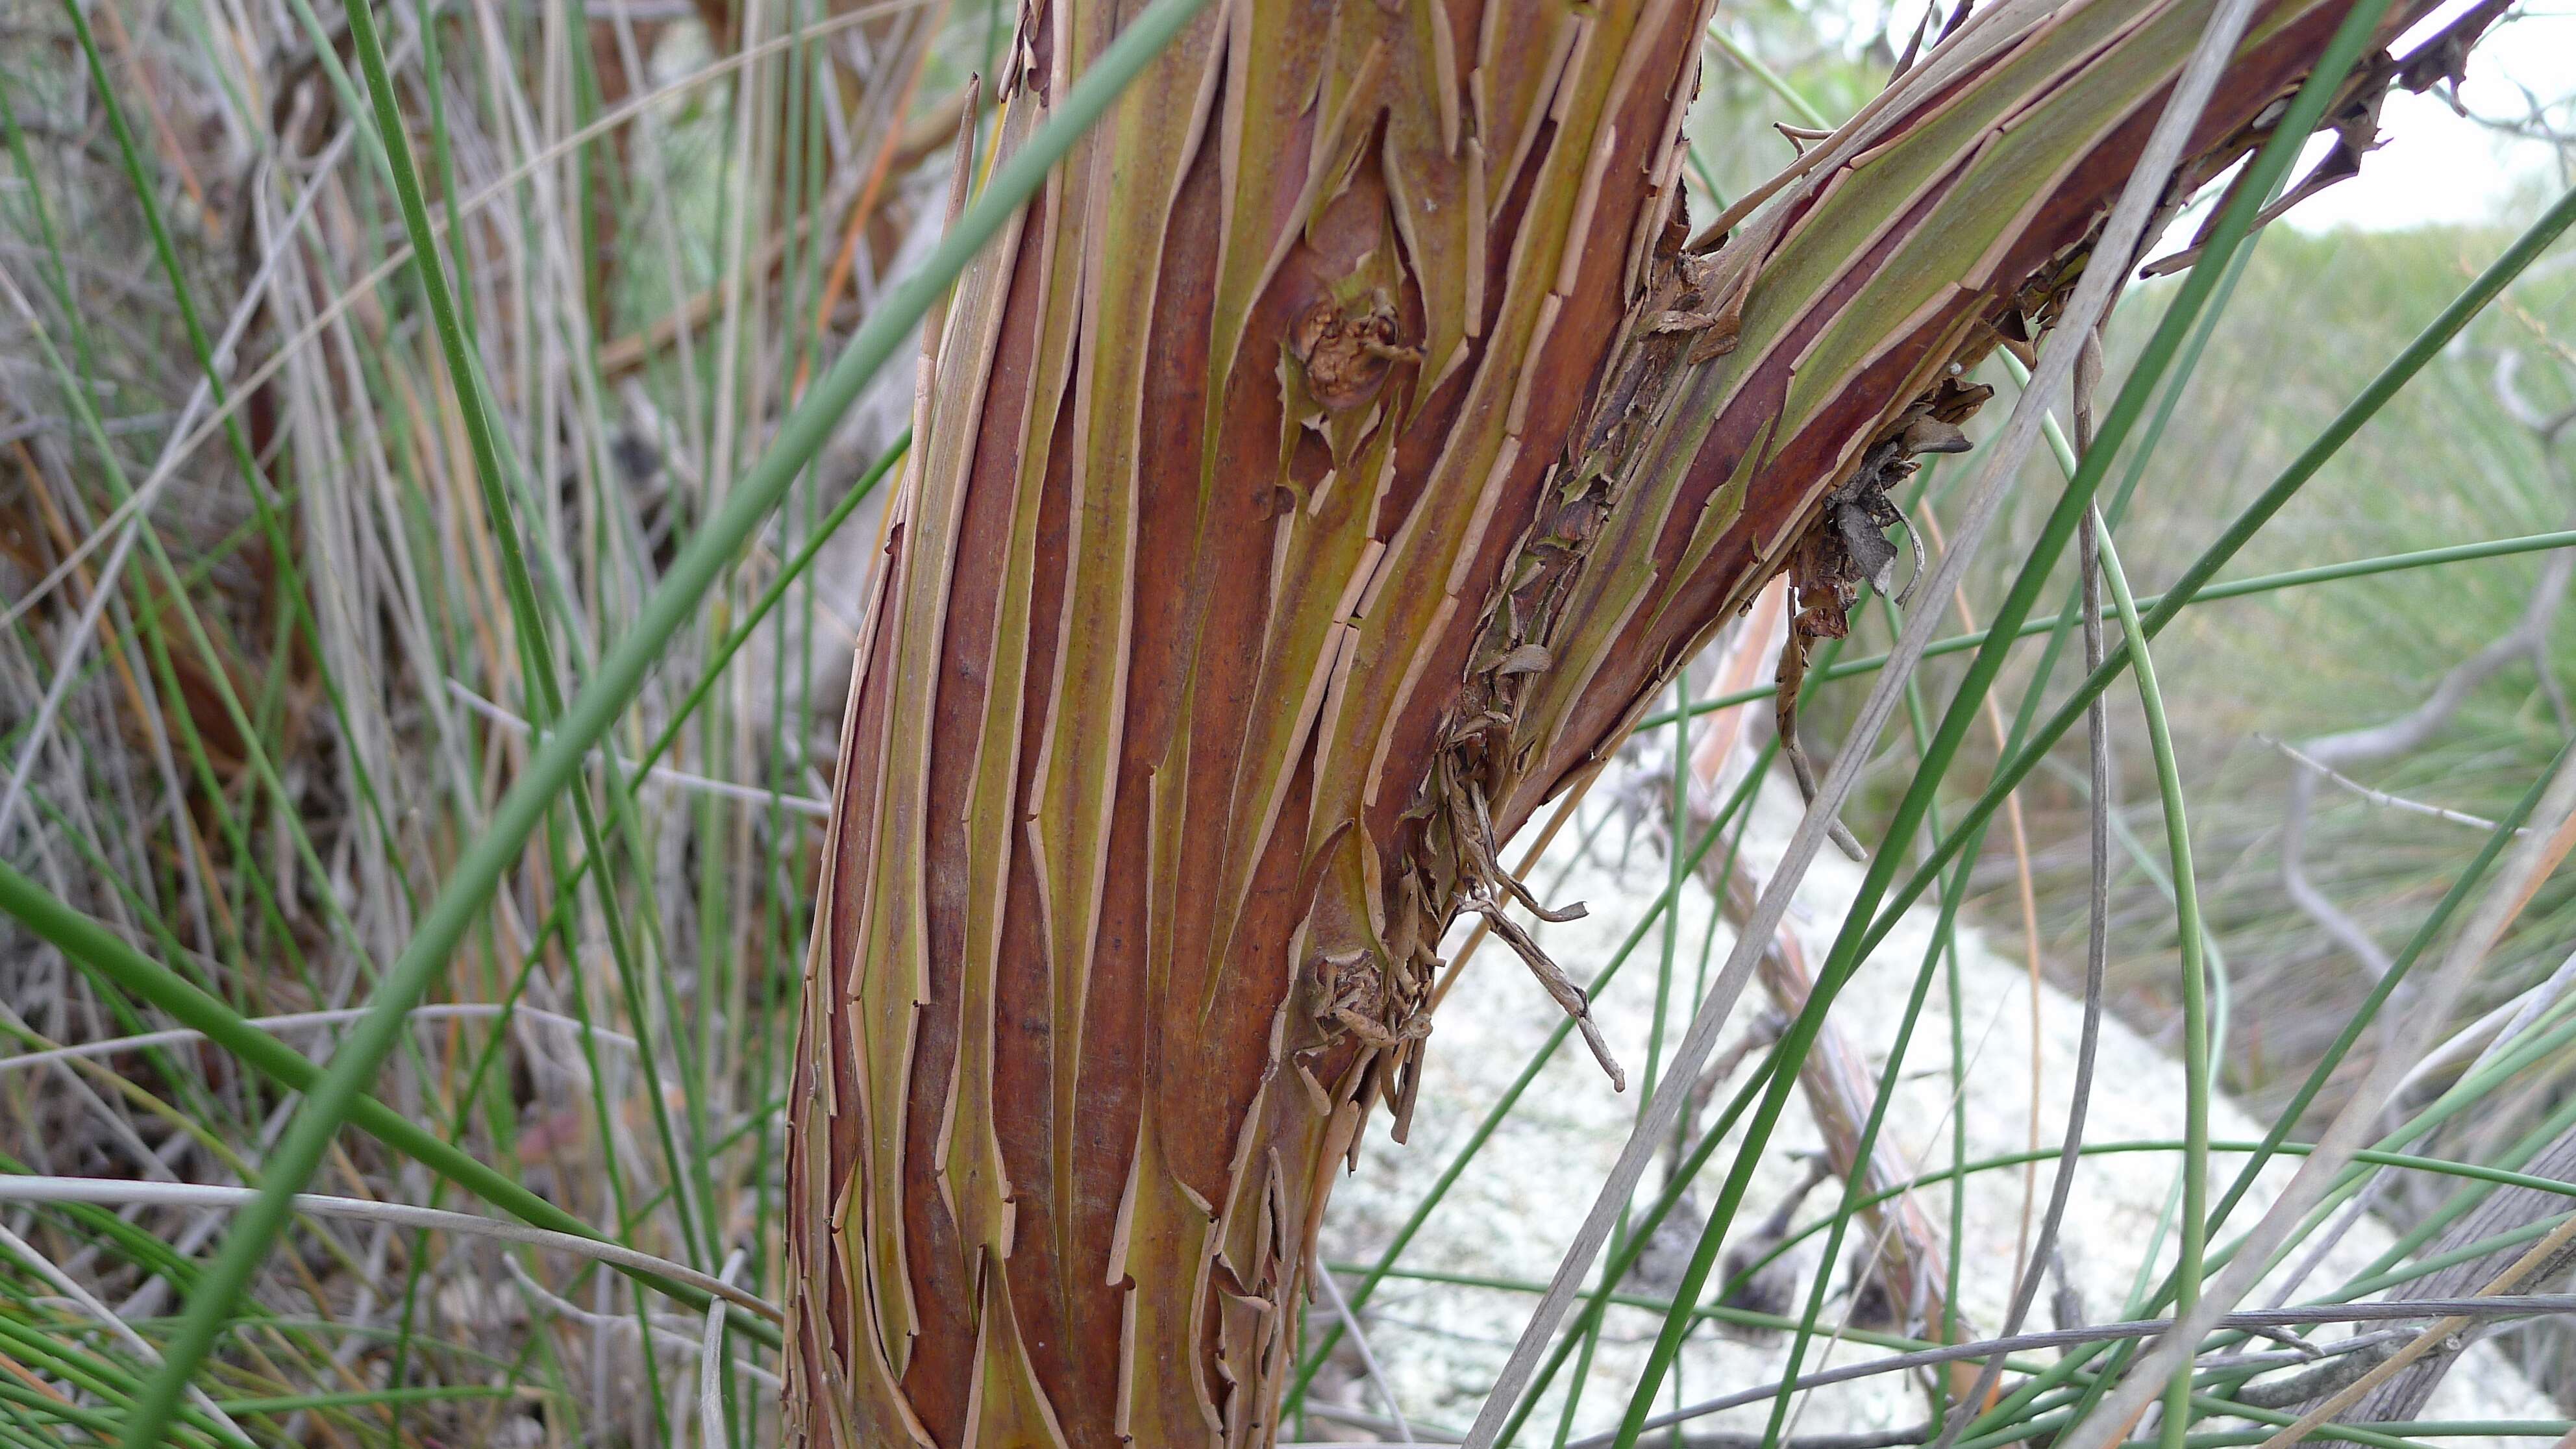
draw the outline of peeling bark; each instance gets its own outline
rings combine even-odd
[[[2208,0],[1998,0],[1800,164],[1803,169],[1713,255],[1686,249],[1675,183],[1706,0],[1219,0],[1167,51],[960,284],[932,334],[911,457],[857,656],[790,1103],[788,1414],[795,1442],[815,1445],[1270,1444],[1293,1360],[1296,1311],[1332,1177],[1382,1106],[1402,1131],[1427,1047],[1436,944],[1455,914],[1519,894],[1494,845],[1615,745],[1692,647],[1787,561],[1836,491],[1987,350],[2044,328],[2206,16]],[[2242,154],[2265,105],[2299,80],[2346,0],[2280,0],[2258,20],[2194,140],[2202,176]],[[1016,146],[1122,22],[1120,3],[1031,0],[1006,75],[1002,146]]]

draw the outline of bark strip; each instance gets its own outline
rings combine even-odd
[[[1707,0],[1228,0],[1185,31],[959,285],[939,328],[847,711],[790,1104],[787,1375],[792,1438],[807,1445],[1271,1444],[1329,1184],[1379,1110],[1408,1113],[1427,1048],[1438,942],[1457,913],[1518,895],[1496,845],[1616,744],[1682,658],[1786,561],[1857,467],[1926,415],[1960,411],[1959,371],[2048,325],[2211,0],[2001,0],[1931,52],[1712,255],[1688,252],[1674,182]],[[2264,106],[2299,80],[2348,0],[2276,0],[2257,20],[2192,143],[2199,177],[2244,154]],[[1001,146],[1017,146],[1135,8],[1130,0],[1032,0],[1002,76]]]

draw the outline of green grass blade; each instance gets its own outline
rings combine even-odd
[[[2209,1024],[2199,896],[2178,765],[2164,699],[2132,592],[2107,529],[2097,517],[2095,524],[2104,583],[2114,601],[2131,654],[2160,795],[2172,871],[2184,1017],[2185,1147],[2181,1202],[2181,1228],[2175,1277],[2177,1303],[2186,1311],[2198,1300],[2207,1245],[2208,1129],[2211,1090]],[[2162,1428],[2164,1449],[2179,1449],[2190,1420],[2192,1369],[2187,1363],[2177,1370],[2170,1386]]]
[[[288,1090],[309,1091],[324,1078],[324,1069],[136,949],[0,860],[0,908],[71,958],[203,1034],[261,1075]],[[604,1239],[600,1232],[368,1095],[355,1096],[347,1116],[355,1125],[449,1181],[533,1225],[586,1238]],[[700,1291],[644,1273],[637,1279],[696,1310],[709,1302]],[[774,1344],[775,1327],[747,1318],[738,1327]]]
[[[340,1125],[350,1115],[406,1020],[479,915],[508,865],[649,673],[666,641],[694,619],[699,598],[771,512],[861,389],[901,346],[909,330],[1111,102],[1208,0],[1155,0],[1066,94],[1060,112],[1002,167],[919,271],[891,289],[827,373],[784,424],[775,444],[674,560],[670,570],[497,807],[485,831],[461,858],[407,946],[376,987],[367,1016],[351,1029],[265,1165],[261,1200],[236,1218],[165,1352],[165,1362],[122,1430],[125,1449],[144,1449],[158,1440],[186,1384],[261,1261]]]
[[[2215,574],[2374,416],[2576,220],[2576,190],[2570,190],[2445,308],[2191,564],[2141,620],[2145,635],[2151,640],[2202,592]],[[1934,873],[1958,854],[1972,828],[1985,822],[2054,745],[2082,719],[2084,708],[2128,667],[2130,655],[2123,643],[2084,681],[2022,748],[2001,763],[1984,793],[1907,884],[1890,897],[1861,944],[1864,951],[1874,948],[1930,883]]]

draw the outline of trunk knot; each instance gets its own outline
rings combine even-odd
[[[1289,353],[1303,369],[1307,390],[1316,402],[1329,411],[1343,412],[1360,406],[1378,393],[1396,362],[1420,363],[1421,350],[1400,344],[1401,328],[1395,305],[1382,288],[1353,304],[1324,297],[1310,305],[1291,328],[1287,343]]]
[[[1848,616],[1866,585],[1903,608],[1923,576],[1926,556],[1920,536],[1890,495],[1890,489],[1918,471],[1917,456],[1966,452],[1973,446],[1961,426],[1993,393],[1993,388],[1946,377],[1882,429],[1850,476],[1826,494],[1820,513],[1792,547],[1786,564],[1794,611],[1776,675],[1775,730],[1803,797],[1812,804],[1817,792],[1816,776],[1796,734],[1796,707],[1814,642],[1848,635]],[[1895,589],[1896,548],[1885,535],[1890,528],[1903,528],[1912,552],[1914,568],[1903,591]],[[1866,858],[1856,838],[1838,820],[1831,826],[1836,845],[1854,861]]]

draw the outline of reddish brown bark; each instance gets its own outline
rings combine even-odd
[[[1269,1443],[1329,1181],[1377,1106],[1407,1117],[1446,922],[1513,891],[1490,847],[1615,744],[1679,659],[1780,563],[1826,491],[1950,371],[2046,321],[2208,11],[2205,0],[2006,1],[1929,59],[1712,260],[1684,255],[1673,187],[1702,11],[1696,0],[1575,8],[1549,0],[1239,0],[1207,10],[960,286],[941,329],[850,704],[791,1111],[791,1417],[800,1443]],[[2194,141],[2204,171],[2241,151],[2256,113],[2303,74],[2345,0],[2281,0],[2259,20]],[[1024,15],[1003,144],[1014,144],[1119,23],[1121,5],[1055,0]]]

